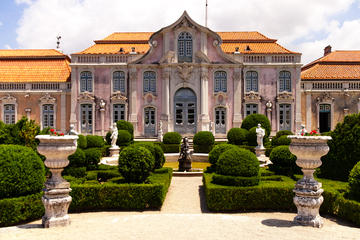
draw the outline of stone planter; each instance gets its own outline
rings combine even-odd
[[[37,148],[38,152],[46,157],[44,164],[48,167],[53,176],[45,182],[44,196],[41,198],[45,208],[45,214],[42,219],[42,223],[45,228],[60,226],[65,226],[71,223],[68,214],[68,209],[72,199],[69,195],[70,190],[70,183],[62,178],[61,173],[65,167],[69,164],[67,157],[75,152],[77,147],[77,142],[78,136],[71,135],[61,136],[39,135],[35,137],[41,141]]]
[[[322,163],[320,159],[322,155],[326,155],[329,150],[327,143],[332,138],[328,136],[308,136],[292,135],[287,137],[291,139],[291,142],[289,148],[292,153],[297,156],[296,164],[301,168],[304,174],[303,178],[296,183],[294,188],[295,196],[293,200],[295,205],[297,206],[298,214],[294,219],[294,221],[303,225],[309,225],[315,227],[322,227],[323,223],[323,220],[319,214],[319,208],[323,202],[322,191],[323,193],[322,184],[314,180],[313,174],[316,168],[320,167]]]

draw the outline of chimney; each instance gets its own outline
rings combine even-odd
[[[325,47],[324,50],[324,56],[329,55],[327,54],[331,53],[331,46],[329,45]]]

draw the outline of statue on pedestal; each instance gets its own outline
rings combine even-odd
[[[257,138],[257,142],[258,146],[256,148],[260,149],[264,149],[263,143],[263,139],[265,135],[265,130],[262,128],[260,123],[259,123],[256,129]]]
[[[158,139],[161,143],[163,139],[162,121],[159,122],[158,135]]]
[[[301,124],[301,128],[298,134],[298,135],[305,136],[305,135],[307,132],[306,128],[305,130],[305,125],[303,124]]]
[[[117,142],[118,134],[117,124],[115,123],[113,123],[112,131],[111,134],[110,139],[111,137],[111,147],[117,147],[116,142]]]
[[[183,138],[183,142],[181,145],[181,149],[178,161],[179,163],[179,171],[183,172],[185,171],[189,171],[191,168],[191,162],[190,149],[188,139],[189,138],[185,137]]]
[[[74,124],[70,124],[70,129],[68,135],[77,135],[79,134],[75,131],[75,127]]]

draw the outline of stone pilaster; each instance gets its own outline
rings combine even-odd
[[[234,87],[233,96],[234,100],[233,109],[233,126],[231,127],[236,127],[240,128],[242,120],[241,110],[242,106],[242,101],[241,94],[242,96],[241,81],[241,71],[239,68],[235,68],[233,74],[233,81]]]
[[[301,128],[302,121],[301,110],[301,85],[300,87],[301,79],[301,67],[299,66],[296,67],[295,76],[296,81],[295,90],[295,127],[294,132],[298,132]]]
[[[60,128],[63,133],[67,132],[66,131],[66,93],[64,92],[61,93],[60,106],[60,113],[61,111],[60,118]]]
[[[130,71],[130,77],[129,81],[130,89],[130,101],[129,118],[129,122],[131,122],[133,124],[134,128],[134,135],[137,136],[139,135],[138,130],[137,124],[138,122],[137,117],[138,113],[137,104],[137,72],[136,68],[131,68]]]
[[[76,67],[72,67],[71,82],[71,105],[70,120],[70,124],[73,124],[75,127],[75,131],[80,132],[80,131],[77,118],[77,114],[76,112],[78,108],[78,101],[77,103],[78,95],[78,84],[77,80],[78,70]]]
[[[305,91],[306,97],[306,128],[307,131],[310,132],[312,128],[312,121],[311,123],[312,115],[312,111],[311,96],[311,92],[309,91]]]
[[[208,69],[203,67],[204,68],[201,68],[200,76],[201,78],[201,98],[200,102],[201,106],[201,111],[198,128],[198,131],[207,131],[209,130],[209,126],[210,120],[209,121],[208,101]]]
[[[163,129],[162,129],[164,133],[168,132],[169,130],[169,125],[170,105],[170,87],[169,89],[170,76],[171,70],[168,68],[164,68],[163,70],[162,79],[163,83],[162,84],[162,111],[161,118]]]

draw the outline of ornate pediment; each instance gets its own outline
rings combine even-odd
[[[92,93],[86,91],[86,92],[79,93],[81,94],[78,97],[78,101],[89,101],[93,102],[95,99],[95,98]]]
[[[12,103],[12,104],[16,103],[17,99],[13,96],[12,97],[9,93],[8,95],[1,98],[0,100],[4,103]]]
[[[177,67],[177,72],[180,78],[185,82],[187,82],[190,78],[192,74],[193,70],[193,66],[189,65],[185,63],[181,65],[179,65]]]
[[[318,97],[317,96],[317,101],[320,102],[325,102],[330,103],[334,102],[335,98],[334,98],[329,94],[331,93],[326,92],[324,93]]]
[[[280,92],[277,97],[277,100],[279,101],[283,100],[281,101],[293,101],[294,99],[294,97],[292,93],[290,92],[284,91],[286,92]]]
[[[181,21],[175,28],[176,29],[184,27],[187,28],[187,27],[192,28],[194,28],[195,27],[193,23],[190,22],[187,18],[188,17],[184,17]]]
[[[118,92],[114,93],[111,97],[111,102],[123,103],[125,104],[127,100],[127,97],[125,96],[120,92]]]
[[[261,95],[260,97],[259,93],[253,91],[249,91],[251,92],[245,93],[245,95],[244,100],[247,101],[260,101],[261,99]]]
[[[175,61],[175,52],[173,51],[167,51],[162,57],[159,62],[162,63],[174,63]]]
[[[46,94],[42,96],[39,100],[40,103],[45,104],[55,104],[56,102],[56,98],[52,97],[49,93],[46,93]]]

